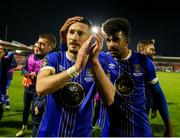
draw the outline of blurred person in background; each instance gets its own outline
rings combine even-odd
[[[8,74],[8,81],[6,89],[7,88],[6,94],[5,107],[6,110],[10,110],[10,95],[9,88],[11,84],[12,79],[13,81],[13,76],[14,70],[17,66],[17,63],[15,58],[13,57],[11,65],[11,67],[13,68],[9,69]]]
[[[34,104],[36,103],[37,105],[37,100],[38,99],[40,100],[39,102],[41,102],[41,100],[39,98],[37,98],[36,88],[36,79],[38,72],[39,72],[42,65],[42,61],[44,57],[46,54],[54,49],[56,45],[56,38],[51,34],[41,34],[43,35],[39,35],[39,37],[37,41],[35,42],[34,47],[34,52],[27,57],[23,67],[22,69],[23,79],[22,83],[24,87],[24,101],[23,116],[22,129],[15,135],[19,137],[22,136],[24,136],[27,129],[28,118],[29,116],[31,106],[31,102],[34,101],[36,101],[36,102],[33,102],[33,106],[32,111],[34,112],[36,106]],[[36,124],[40,123],[35,121],[37,116],[33,116],[35,115],[33,112],[32,121],[34,125],[32,134],[36,133],[37,129],[34,128],[36,128]]]
[[[13,68],[17,67],[17,63],[15,62],[13,62],[14,55],[13,52],[8,52],[5,47],[1,46],[0,47],[0,120],[2,119],[3,113],[3,104],[5,104],[6,99],[7,95],[7,91],[8,77],[8,71]]]

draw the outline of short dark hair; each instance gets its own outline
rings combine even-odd
[[[79,19],[78,18],[77,22],[83,23],[88,25],[89,28],[92,28],[92,23],[87,19],[83,17]]]
[[[73,16],[75,17],[68,18],[64,24],[60,29],[59,33],[60,35],[60,39],[61,43],[67,43],[66,37],[67,35],[68,30],[71,25],[76,22],[82,23],[88,25],[88,28],[91,33],[92,25],[92,23],[87,19],[81,16]]]
[[[140,52],[142,48],[143,50],[147,45],[152,44],[154,45],[155,43],[155,39],[151,39],[149,40],[142,40],[137,43],[137,51]]]
[[[92,25],[93,26],[91,22],[91,21],[84,17],[80,16],[78,17],[80,18],[71,20],[74,21],[88,25],[89,29],[92,29]],[[72,24],[70,23],[68,27],[67,26],[66,34],[69,28]],[[73,17],[72,16],[72,18],[73,18]]]
[[[141,49],[142,51],[145,47],[145,46],[149,44],[147,40],[142,40],[138,42],[137,45],[137,51],[140,52],[141,52]]]
[[[128,20],[124,18],[111,18],[107,20],[102,24],[102,28],[103,30],[106,34],[114,36],[114,34],[120,31],[122,31],[122,32],[128,39],[130,36],[130,31],[131,29],[130,24]]]
[[[38,36],[40,37],[38,38],[43,38],[49,40],[47,41],[53,45],[52,49],[53,48],[57,47],[56,46],[56,37],[52,34],[42,34]]]

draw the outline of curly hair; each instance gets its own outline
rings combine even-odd
[[[112,36],[116,33],[120,31],[122,31],[123,34],[128,38],[130,37],[130,33],[131,29],[130,24],[128,20],[124,18],[111,18],[107,20],[102,24],[102,28],[105,33],[109,35],[113,35]]]

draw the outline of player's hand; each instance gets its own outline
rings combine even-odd
[[[37,115],[40,113],[37,106],[36,106],[34,110],[36,116]]]
[[[167,120],[165,125],[166,129],[163,135],[165,137],[173,137],[173,129],[172,128],[170,119]]]
[[[151,119],[154,119],[157,115],[157,109],[152,109],[151,112]]]
[[[88,58],[88,56],[87,56],[89,52],[89,44],[92,38],[92,36],[90,36],[83,44],[79,50],[77,55],[77,59],[75,65],[76,70],[79,72],[84,68],[87,62]]]
[[[36,73],[35,72],[31,72],[29,75],[30,79],[34,79],[36,77]]]
[[[76,17],[69,18],[64,24],[61,28],[59,34],[60,32],[60,39],[61,43],[66,43],[66,37],[69,26],[81,19],[83,17],[78,16],[74,16]]]
[[[23,76],[22,84],[24,87],[28,87],[33,84],[32,83],[32,82],[30,78]]]
[[[103,45],[103,34],[101,30],[101,29],[98,28],[98,29],[97,33],[93,35],[93,40],[94,38],[96,42],[91,46],[90,45],[89,53],[90,59],[98,59],[99,54],[102,49]]]

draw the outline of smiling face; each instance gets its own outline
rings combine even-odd
[[[73,24],[69,27],[67,34],[67,38],[68,54],[69,52],[71,56],[72,55],[76,56],[80,48],[83,44],[90,36],[90,30],[87,24],[82,23],[78,22],[77,22]]]
[[[41,38],[41,36],[35,44],[35,46],[39,48],[41,50],[41,54],[44,55],[45,55],[52,50],[51,44],[49,42],[46,38]]]
[[[37,42],[34,44],[34,48],[33,51],[34,49],[34,54],[37,55],[42,55],[42,51],[39,44]]]

